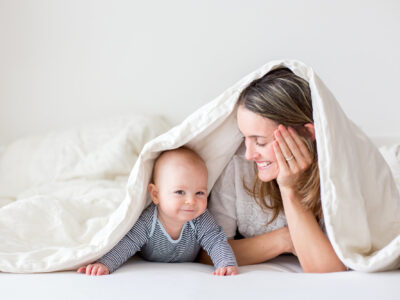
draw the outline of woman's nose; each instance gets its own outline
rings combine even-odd
[[[245,156],[247,160],[251,160],[254,159],[255,153],[255,152],[252,146],[250,145],[246,145],[246,149]]]

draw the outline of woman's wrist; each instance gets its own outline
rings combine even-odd
[[[293,216],[293,214],[288,212],[295,212],[295,215],[299,216],[309,212],[302,204],[301,202],[302,198],[298,191],[293,188],[284,188],[280,190],[282,199],[283,206],[287,219],[288,217],[288,213]]]
[[[282,199],[283,202],[292,201],[297,200],[297,202],[300,198],[297,191],[292,187],[282,187],[284,188],[280,188],[280,191]]]
[[[293,253],[294,251],[294,249],[292,241],[290,235],[290,231],[289,233],[288,227],[283,227],[276,230],[275,231],[276,235],[277,233],[278,241],[278,247],[280,250],[280,254],[287,253]]]

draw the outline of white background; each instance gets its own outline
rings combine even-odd
[[[297,1],[171,0],[167,1],[79,0],[0,0],[0,144],[18,137],[73,126],[107,117],[138,113],[163,114],[173,123],[177,123],[199,107],[213,99],[248,73],[273,59],[290,58],[298,59],[313,67],[337,98],[347,114],[371,136],[400,136],[400,1],[393,0],[379,1]]]

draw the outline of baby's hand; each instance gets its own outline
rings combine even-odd
[[[235,266],[229,266],[225,267],[219,268],[212,273],[214,275],[222,276],[233,275],[237,275],[238,273],[238,268]]]
[[[109,274],[109,270],[108,267],[101,263],[95,263],[93,264],[88,264],[90,265],[80,267],[77,271],[79,273],[86,273],[86,275],[107,275]]]

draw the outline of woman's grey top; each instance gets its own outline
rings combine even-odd
[[[209,205],[209,209],[218,224],[223,228],[229,239],[233,239],[237,230],[244,237],[250,237],[269,232],[287,225],[286,219],[283,213],[280,213],[276,219],[271,223],[267,225],[268,221],[272,219],[272,211],[268,209],[262,209],[252,196],[246,190],[243,184],[244,181],[247,187],[251,188],[255,177],[254,162],[248,161],[245,157],[245,146],[243,142],[215,184],[211,192]]]

